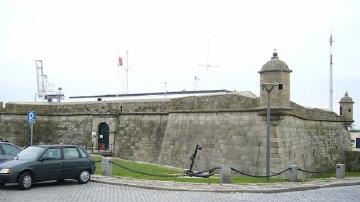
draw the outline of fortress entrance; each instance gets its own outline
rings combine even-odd
[[[101,150],[108,150],[109,148],[109,127],[107,123],[103,122],[99,124],[98,131],[98,149]]]

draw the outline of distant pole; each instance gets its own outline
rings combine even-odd
[[[333,64],[332,47],[332,43],[334,42],[333,39],[332,35],[331,33],[329,41],[330,45],[329,47],[330,61],[329,83],[329,110],[332,111],[333,111]]]
[[[200,77],[195,76],[194,78],[193,87],[194,92],[197,88],[197,81],[201,80],[198,78]]]
[[[128,61],[128,50],[126,50],[126,70],[125,68],[126,74],[126,92],[125,90],[126,94],[128,94],[128,78],[129,80],[128,75],[129,70]]]

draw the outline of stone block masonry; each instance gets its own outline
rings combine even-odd
[[[118,127],[116,131],[114,142],[115,142],[114,148],[113,150],[117,156],[131,160],[141,161],[153,163],[157,163],[160,152],[165,130],[166,128],[168,115],[145,115],[139,114],[137,115],[120,115],[118,119]]]

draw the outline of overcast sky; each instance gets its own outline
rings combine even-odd
[[[55,88],[61,86],[66,96],[91,95],[124,92],[124,67],[118,68],[118,56],[125,58],[128,49],[129,67],[129,93],[164,91],[166,81],[166,91],[202,89],[224,89],[241,91],[250,90],[259,96],[259,69],[271,58],[274,47],[278,50],[280,59],[284,60],[293,71],[291,75],[291,100],[302,105],[321,108],[329,108],[329,37],[332,32],[335,41],[333,45],[334,77],[334,111],[338,112],[338,102],[347,89],[355,102],[355,119],[360,120],[360,90],[359,85],[360,71],[360,1],[302,0],[297,1],[221,0],[217,1],[203,0],[183,0],[179,1],[161,0],[103,0],[99,1],[83,0],[0,0],[0,101],[33,101],[37,89],[36,82],[35,59],[44,60],[44,72]],[[207,50],[209,50],[209,64],[219,67],[206,69],[198,64],[207,64]],[[201,78],[195,82],[194,77]]]

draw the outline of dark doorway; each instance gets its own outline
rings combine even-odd
[[[98,135],[98,149],[101,150],[108,150],[109,148],[109,125],[104,122],[103,122],[99,124]]]

